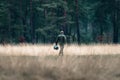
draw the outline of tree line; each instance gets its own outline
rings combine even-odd
[[[119,33],[120,27],[120,0],[0,0],[0,39],[1,43],[3,42],[14,43],[18,43],[21,41],[29,43],[54,43],[56,39],[56,37],[62,29],[64,31],[66,36],[67,36],[67,42],[70,43],[79,43],[77,44],[86,43],[119,43],[120,41],[120,36],[119,38],[120,32]]]

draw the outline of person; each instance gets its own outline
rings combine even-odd
[[[56,45],[58,45],[58,42],[60,47],[59,55],[62,55],[63,57],[63,52],[64,46],[66,42],[66,36],[64,35],[64,31],[60,31],[60,33],[57,37],[56,41]]]

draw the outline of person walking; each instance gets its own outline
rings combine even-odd
[[[57,46],[59,42],[60,49],[59,54],[60,55],[62,55],[63,57],[63,52],[64,46],[66,42],[66,36],[64,35],[64,31],[60,31],[60,34],[58,35],[55,43],[56,43]]]

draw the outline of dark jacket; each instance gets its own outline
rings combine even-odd
[[[66,42],[66,36],[64,34],[60,34],[57,36],[56,45],[59,43],[60,45],[64,45]]]

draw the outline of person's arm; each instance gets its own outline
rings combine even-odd
[[[67,43],[67,39],[65,35],[64,36],[64,41],[65,39],[64,43],[66,44]]]
[[[59,39],[58,35],[55,43],[57,46]]]

